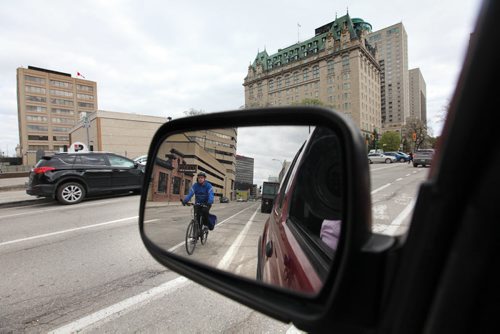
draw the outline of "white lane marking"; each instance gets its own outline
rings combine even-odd
[[[371,192],[372,195],[390,186],[393,183],[389,183],[376,189]]]
[[[291,327],[290,326],[286,332],[286,334],[303,334],[307,333],[300,330],[293,325]]]
[[[15,216],[29,215],[42,213],[54,211],[61,211],[66,210],[69,208],[66,206],[57,206],[59,207],[42,210],[32,211],[13,214],[8,215],[0,216],[0,219],[6,218],[17,217]],[[102,205],[117,202],[119,202],[119,198],[118,200],[111,200],[100,202],[79,204],[79,205],[75,207],[77,209],[86,207],[91,206]]]
[[[240,211],[226,219],[221,222],[216,224],[215,229],[217,228],[224,223],[228,221],[234,217],[249,209],[250,208],[254,207],[252,206],[250,206]],[[185,244],[185,241],[183,241],[174,246],[167,250],[170,252],[173,252],[178,248]]]
[[[247,234],[249,229],[252,224],[254,218],[257,213],[259,208],[258,207],[251,217],[245,225],[245,226],[233,243],[229,248],[217,266],[218,269],[224,270],[228,269],[229,266],[240,247],[243,240]]]
[[[387,227],[378,233],[383,232],[384,232],[384,234],[392,235],[396,232],[398,228],[400,228],[403,222],[409,215],[412,212],[415,205],[415,200],[412,200],[400,213],[391,223],[392,224],[385,226]]]
[[[403,178],[399,178],[395,180],[397,181],[396,182],[403,180]]]
[[[412,174],[406,174],[405,177],[407,177],[411,175]]]
[[[113,224],[127,221],[133,219],[137,219],[139,216],[132,216],[134,217],[129,217],[111,221],[96,224],[70,229],[49,233],[39,235],[20,239],[13,240],[0,243],[0,246],[3,246],[16,243],[43,238],[49,237],[66,233],[97,227]]]
[[[88,327],[100,321],[104,320],[108,321],[112,319],[113,316],[120,316],[131,310],[132,307],[137,307],[142,306],[156,299],[162,298],[164,296],[177,290],[187,283],[190,283],[187,278],[180,276],[178,278],[168,281],[161,285],[153,288],[142,293],[124,300],[101,310],[51,331],[49,333],[53,334],[66,333],[74,333],[79,332]]]

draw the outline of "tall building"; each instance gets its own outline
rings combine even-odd
[[[427,111],[426,88],[426,84],[421,72],[419,68],[409,70],[409,86],[410,108],[410,117],[422,120],[426,125],[427,121]]]
[[[399,23],[371,33],[367,38],[371,45],[377,49],[376,58],[380,65],[381,73],[381,105],[382,131],[400,131],[406,120],[410,116],[409,97],[408,47],[407,34],[402,23]]]
[[[248,69],[248,73],[243,84],[245,91],[245,106],[250,107],[302,104],[305,99],[314,99],[345,114],[353,120],[366,135],[381,128],[380,75],[380,67],[376,59],[375,51],[366,38],[372,28],[370,24],[358,18],[351,19],[348,14],[316,29],[315,36],[305,41],[293,44],[270,55],[265,50],[258,53],[255,59]]]
[[[81,117],[81,113],[93,112],[97,110],[97,87],[96,82],[72,77],[71,74],[59,72],[51,70],[28,66],[28,68],[17,68],[17,86],[18,118],[20,142],[20,153],[23,158],[23,164],[32,165],[36,163],[40,155],[64,150],[69,144],[69,131]]]
[[[241,190],[245,190],[251,188],[253,184],[254,172],[254,160],[253,158],[240,155],[236,155],[236,189]]]

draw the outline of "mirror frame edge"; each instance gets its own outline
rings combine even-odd
[[[159,128],[153,137],[149,150],[140,204],[139,223],[141,238],[148,252],[161,264],[194,281],[258,311],[285,322],[292,322],[303,328],[323,322],[328,315],[325,311],[334,301],[339,288],[348,277],[344,277],[347,270],[348,259],[357,257],[371,236],[371,220],[370,183],[364,143],[359,129],[341,113],[318,107],[274,107],[227,111],[180,118],[166,123]],[[335,278],[330,273],[325,281],[324,288],[316,296],[304,296],[271,286],[265,286],[254,281],[225,272],[170,254],[159,248],[145,236],[143,222],[147,191],[153,166],[153,157],[166,136],[180,132],[211,128],[257,126],[271,126],[273,125],[324,125],[337,131],[345,159],[346,179],[346,200],[344,204],[347,223],[342,226],[347,231],[340,241],[341,256],[333,263],[337,265]]]

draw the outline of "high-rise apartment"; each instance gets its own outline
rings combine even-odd
[[[426,104],[427,106],[426,93],[426,84],[421,72],[419,68],[409,70],[409,81],[410,113],[410,117],[421,120],[426,124],[427,122],[427,111]]]
[[[253,185],[254,171],[254,158],[244,156],[240,155],[236,155],[236,183],[235,188],[239,190],[245,190]]]
[[[280,105],[291,105],[304,103],[306,99],[320,101],[325,105],[342,112],[352,119],[366,135],[381,128],[380,75],[380,67],[376,59],[375,51],[366,38],[372,28],[370,24],[359,18],[351,18],[348,14],[315,29],[315,36],[304,41],[290,45],[270,55],[265,50],[258,53],[253,63],[249,66],[247,76],[244,80],[245,98],[245,107],[258,107]]]
[[[380,65],[381,73],[381,105],[382,131],[400,131],[406,120],[410,116],[409,97],[408,47],[407,34],[402,22],[371,33],[367,38],[371,45],[377,49],[376,58]]]
[[[96,82],[73,77],[69,74],[46,69],[30,66],[26,68],[17,68],[17,86],[18,118],[20,142],[20,153],[23,158],[23,164],[34,165],[40,155],[63,150],[69,145],[69,134],[70,130],[80,118],[82,112],[93,112],[97,110],[97,87]]]

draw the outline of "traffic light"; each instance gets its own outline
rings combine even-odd
[[[413,141],[416,141],[417,137],[415,131],[413,134],[412,132],[412,137]]]

